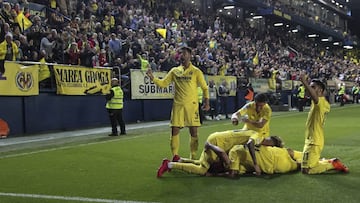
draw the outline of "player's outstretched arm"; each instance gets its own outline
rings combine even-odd
[[[255,151],[254,140],[250,138],[248,142],[247,141],[246,146],[248,149],[252,158],[253,162],[256,175],[261,175],[261,170],[257,163],[256,157],[255,155]]]
[[[225,165],[228,166],[230,165],[230,160],[228,156],[225,151],[221,148],[215,145],[211,144],[207,142],[205,144],[205,149],[207,150],[209,149],[215,152],[216,154]]]

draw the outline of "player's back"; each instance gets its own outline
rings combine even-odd
[[[254,144],[260,144],[257,142],[260,142],[258,137],[258,133],[256,131],[250,130],[227,130],[229,131],[216,132],[212,134],[208,137],[207,142],[208,142],[219,147],[225,151],[227,152],[235,145],[239,145],[246,144],[250,138],[254,139],[256,143]]]
[[[296,161],[293,160],[289,154],[287,149],[285,148],[273,147],[265,146],[261,146],[256,154],[257,160],[259,165],[263,172],[268,174],[279,173],[285,173],[296,170],[298,166],[297,165]]]

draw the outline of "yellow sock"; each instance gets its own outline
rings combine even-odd
[[[202,165],[198,165],[190,163],[183,163],[175,162],[177,163],[172,163],[172,168],[175,169],[181,170],[186,172],[194,174],[205,175],[205,174],[208,170],[208,168]]]
[[[198,138],[196,137],[190,136],[190,159],[196,159],[196,153],[198,149]]]
[[[301,163],[303,154],[302,152],[294,150],[294,157],[293,158],[299,163]]]
[[[179,135],[179,134],[175,135],[174,135],[170,137],[170,144],[171,150],[173,155],[178,155],[180,142]]]

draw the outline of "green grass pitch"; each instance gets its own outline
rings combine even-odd
[[[0,203],[34,203],[44,202],[48,203],[83,202],[124,202],[128,201],[149,202],[287,202],[358,202],[360,198],[360,105],[348,105],[342,108],[334,106],[327,117],[325,128],[325,146],[321,156],[328,158],[339,157],[350,169],[350,174],[334,173],[315,175],[304,175],[298,172],[289,174],[255,177],[248,176],[233,180],[221,177],[203,177],[173,170],[169,173],[165,173],[162,178],[156,178],[156,172],[163,158],[171,158],[169,143],[170,130],[167,126],[129,131],[127,136],[112,138],[105,135],[84,141],[79,141],[68,144],[34,148],[0,153]],[[301,151],[304,143],[304,131],[307,112],[274,112],[270,125],[272,134],[282,136],[287,146]],[[221,121],[207,121],[199,130],[199,152],[208,135],[213,132],[234,129],[229,120]],[[189,140],[188,129],[182,129],[180,155],[188,157],[189,153]],[[29,197],[22,194],[34,195]],[[73,197],[82,197],[77,199]]]

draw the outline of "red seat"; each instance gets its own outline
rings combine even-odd
[[[8,135],[10,130],[8,125],[7,122],[0,118],[0,137],[2,138],[6,138]]]

